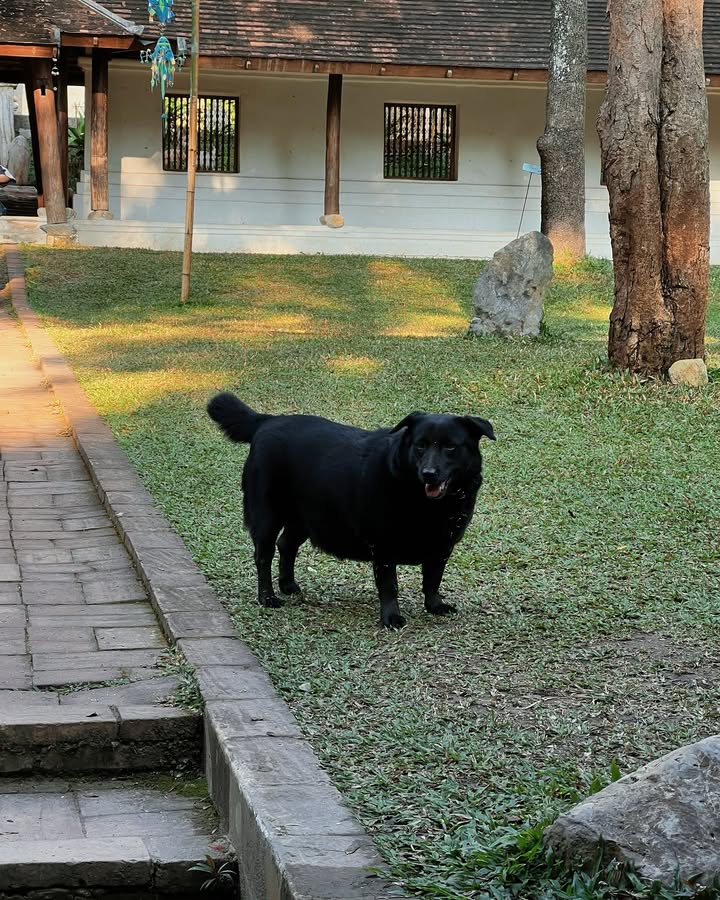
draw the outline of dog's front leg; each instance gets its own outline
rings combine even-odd
[[[422,563],[423,591],[425,602],[425,609],[430,613],[437,615],[445,615],[456,612],[455,606],[443,602],[439,593],[440,586],[448,557],[428,560]]]
[[[396,564],[392,562],[373,560],[373,570],[380,601],[381,613],[381,625],[392,628],[402,628],[405,624],[405,620],[400,611],[398,601],[398,586]]]

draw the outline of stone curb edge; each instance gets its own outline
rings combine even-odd
[[[146,491],[134,467],[85,394],[70,367],[28,304],[22,259],[16,245],[4,245],[11,299],[21,326],[49,386],[55,396],[100,497],[137,568],[167,638],[181,649],[195,672],[205,705],[206,772],[211,796],[239,858],[240,888],[243,900],[389,900],[403,895],[373,871],[384,867],[367,833],[344,803],[307,742],[302,737],[291,710],[279,696],[257,658],[239,638],[224,608],[180,539]]]

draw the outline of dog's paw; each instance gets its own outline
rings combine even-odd
[[[437,603],[430,605],[426,604],[426,609],[430,614],[443,616],[457,613],[457,609],[454,605],[438,601]]]
[[[302,594],[302,589],[294,580],[288,581],[280,579],[278,585],[281,592],[286,595]]]
[[[406,623],[405,617],[398,613],[392,613],[383,617],[381,624],[385,627],[395,629],[400,629],[404,627]]]
[[[261,597],[260,596],[259,601],[260,605],[266,608],[279,608],[283,606],[285,601],[273,594],[265,596]]]

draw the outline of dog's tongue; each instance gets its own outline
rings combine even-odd
[[[446,486],[446,481],[434,486],[425,484],[425,493],[428,498],[437,498],[441,496]]]

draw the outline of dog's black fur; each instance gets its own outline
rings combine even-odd
[[[495,440],[492,424],[479,417],[411,413],[393,428],[370,432],[314,416],[258,414],[229,392],[211,399],[207,412],[231,440],[251,444],[242,479],[245,523],[254,543],[260,605],[275,608],[283,603],[273,591],[271,568],[276,539],[279,553],[279,589],[286,595],[300,592],[293,573],[298,548],[308,539],[318,548],[342,559],[372,561],[381,607],[381,622],[388,627],[402,627],[405,623],[398,606],[397,564],[421,565],[426,611],[442,615],[456,610],[442,601],[438,591],[448,558],[470,522],[482,477],[482,462],[478,444],[482,436]]]

